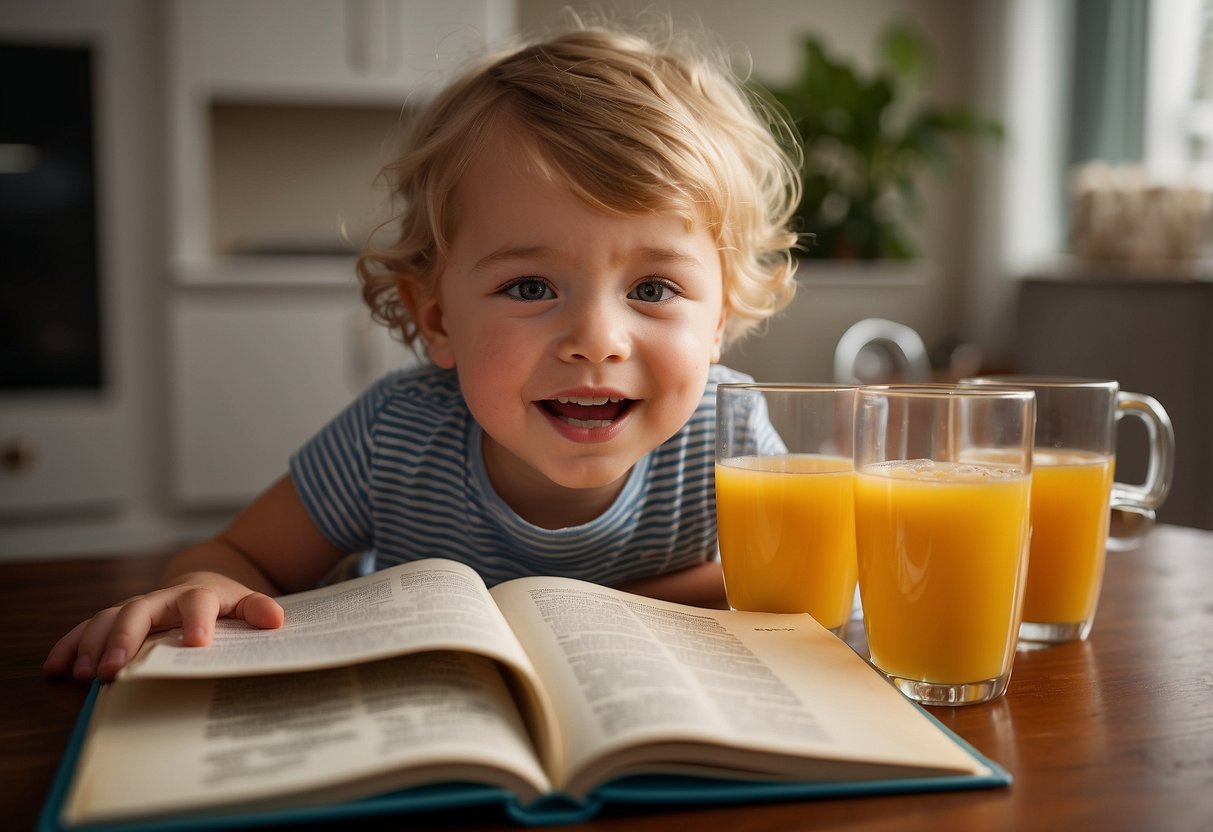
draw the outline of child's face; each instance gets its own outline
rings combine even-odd
[[[565,488],[618,490],[636,461],[675,433],[687,421],[701,399],[709,366],[719,358],[724,318],[721,262],[713,236],[699,223],[690,231],[682,219],[671,215],[611,216],[591,209],[564,187],[531,172],[507,146],[482,152],[453,193],[455,228],[448,266],[439,279],[436,299],[422,300],[417,315],[434,363],[456,368],[467,405],[486,433],[485,459],[492,482],[504,499],[545,479]]]

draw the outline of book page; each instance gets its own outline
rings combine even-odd
[[[510,581],[491,591],[532,658],[555,704],[563,729],[567,766],[558,779],[572,795],[585,794],[601,779],[635,764],[645,771],[726,771],[768,779],[842,779],[939,773],[988,773],[987,768],[961,748],[852,650],[806,615],[779,615],[702,609],[652,600],[577,581],[538,578]]]
[[[499,664],[469,653],[441,652],[406,656],[354,666],[284,675],[192,680],[133,680],[103,687],[65,807],[65,820],[71,824],[151,816],[162,818],[184,812],[318,805],[426,783],[459,780],[484,782],[508,788],[528,799],[547,791],[550,785],[538,762],[518,712],[509,695]]]
[[[282,628],[264,631],[237,619],[219,619],[212,644],[205,647],[184,647],[179,628],[151,638],[136,659],[119,673],[119,678],[194,678],[278,673],[334,667],[426,650],[465,649],[496,658],[512,666],[529,667],[529,662],[476,572],[466,565],[443,559],[429,559],[393,567],[371,575],[318,589],[277,598],[286,613]]]
[[[174,679],[276,674],[345,666],[394,656],[440,650],[466,650],[496,660],[509,670],[508,677],[544,766],[558,766],[559,740],[554,710],[527,655],[476,572],[460,562],[433,558],[400,565],[357,579],[278,598],[285,614],[281,629],[261,630],[239,620],[218,620],[212,645],[190,648],[183,644],[179,627],[147,642],[135,659],[117,675],[120,681],[151,678]]]

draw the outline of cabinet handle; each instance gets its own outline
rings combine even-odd
[[[347,60],[352,71],[363,76],[387,76],[395,70],[399,59],[398,38],[401,17],[398,0],[345,0],[344,10],[346,34]]]
[[[23,473],[33,468],[37,458],[37,449],[33,442],[23,437],[10,437],[0,447],[0,469],[9,474],[16,474]]]

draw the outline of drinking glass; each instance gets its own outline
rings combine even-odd
[[[729,604],[733,609],[770,612],[806,612],[837,635],[842,635],[850,616],[856,583],[852,445],[854,385],[752,384],[720,384],[717,395],[716,496],[720,554]]]
[[[1034,397],[1031,390],[939,385],[882,385],[857,390],[855,425],[855,500],[859,589],[871,662],[908,697],[927,704],[956,705],[986,702],[1005,693],[1014,661],[1028,555]]]
[[[1035,392],[1037,405],[1031,505],[1032,537],[1020,639],[1026,646],[1087,639],[1092,627],[1100,592],[1109,537],[1110,509],[1129,510],[1137,516],[1150,516],[1165,500],[1173,476],[1174,438],[1170,420],[1162,406],[1149,396],[1119,390],[1117,381],[1053,376],[996,375],[962,380],[962,384],[1024,387]],[[1150,457],[1145,483],[1136,485],[1114,482],[1116,425],[1124,415],[1142,419],[1149,435]]]

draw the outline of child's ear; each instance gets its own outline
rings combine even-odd
[[[429,358],[435,365],[450,370],[456,364],[445,327],[444,313],[437,293],[413,274],[401,274],[396,277],[397,293],[408,311],[426,345]]]

